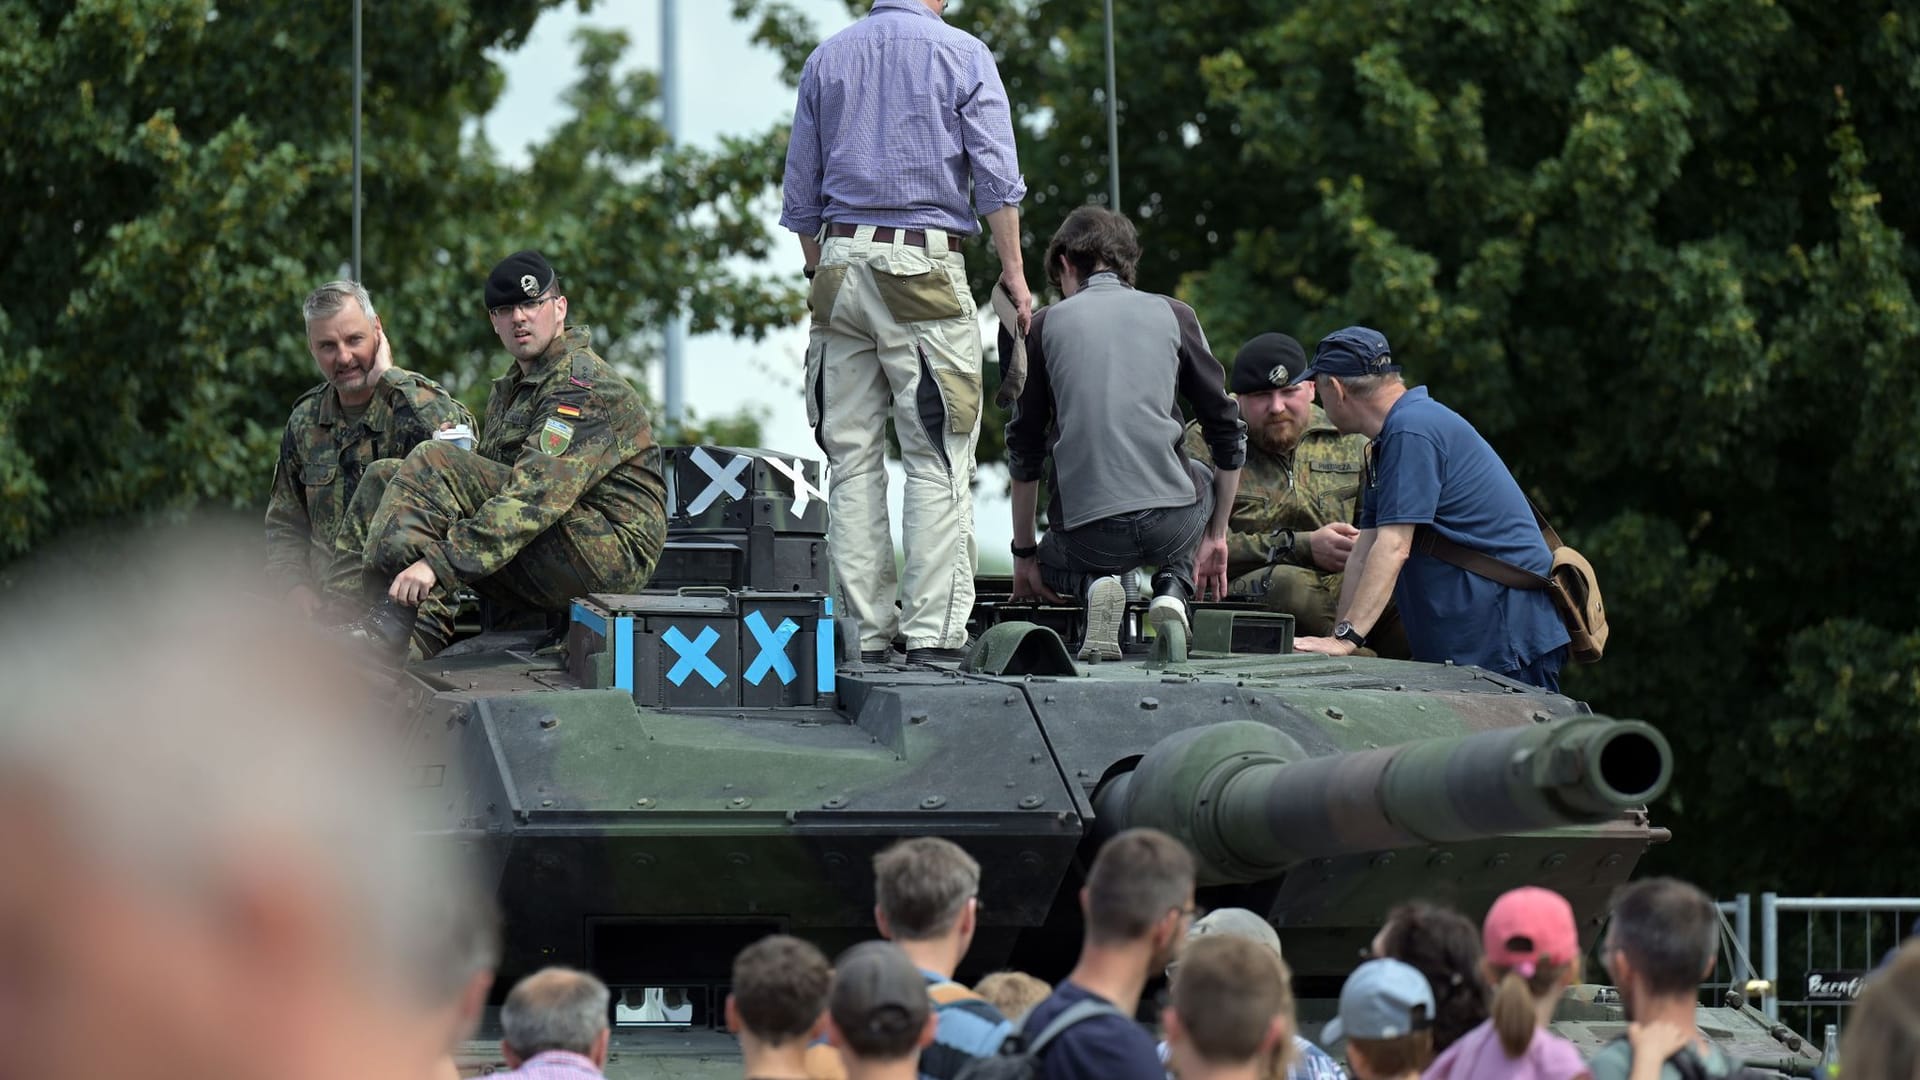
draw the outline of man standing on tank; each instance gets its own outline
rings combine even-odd
[[[785,168],[782,226],[799,235],[810,292],[811,325],[805,375],[808,418],[832,469],[830,547],[843,608],[859,621],[862,660],[882,663],[899,636],[911,662],[955,662],[963,655],[976,560],[971,489],[982,399],[981,349],[961,243],[981,230],[976,212],[989,223],[1001,267],[1000,283],[1018,312],[1019,332],[1026,332],[1032,301],[1023,273],[1017,207],[1026,190],[1018,169],[1010,107],[992,55],[982,42],[942,21],[946,0],[875,0],[867,17],[818,46],[803,68]],[[897,581],[887,508],[886,423],[892,417],[905,473],[904,568]]]
[[[498,263],[485,282],[485,304],[493,327],[515,364],[493,384],[478,446],[470,451],[445,440],[423,443],[402,462],[384,462],[369,470],[338,536],[327,586],[342,597],[382,591],[387,599],[349,630],[390,648],[413,608],[448,603],[463,585],[511,608],[564,612],[573,598],[592,592],[634,593],[645,585],[665,540],[665,486],[647,412],[636,391],[594,352],[587,327],[566,325],[568,302],[548,261],[537,251],[523,250]]]
[[[1545,576],[1552,559],[1527,499],[1498,455],[1464,418],[1431,398],[1426,387],[1407,388],[1384,335],[1356,325],[1322,338],[1311,364],[1293,381],[1315,380],[1319,401],[1340,431],[1373,438],[1358,536],[1344,578],[1339,617],[1332,636],[1296,638],[1298,650],[1344,656],[1367,644],[1392,598],[1397,605],[1414,660],[1477,666],[1553,691],[1568,655],[1569,635],[1546,591],[1514,589],[1418,549],[1419,529],[1429,529],[1455,544]]]
[[[364,472],[378,460],[403,457],[445,424],[472,424],[468,410],[431,379],[392,365],[391,346],[367,290],[359,282],[340,280],[321,285],[306,298],[303,309],[309,349],[325,381],[299,397],[287,422],[272,484],[266,519],[266,572],[271,587],[307,617],[322,614],[321,592],[337,531]]]

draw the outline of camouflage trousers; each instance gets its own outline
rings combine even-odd
[[[1344,575],[1291,565],[1278,565],[1261,568],[1241,575],[1229,583],[1230,597],[1259,601],[1270,611],[1294,615],[1296,634],[1300,636],[1329,636],[1334,628]],[[1410,651],[1395,607],[1390,602],[1378,624],[1368,636],[1368,649],[1377,655],[1392,658],[1409,658]]]
[[[445,539],[456,521],[474,516],[487,501],[504,488],[512,470],[507,466],[442,441],[420,443],[405,459],[374,462],[363,477],[336,536],[333,559],[325,584],[328,594],[366,604],[384,597],[392,578],[421,558],[427,547]],[[566,611],[574,598],[593,592],[631,592],[644,585],[658,556],[658,542],[638,557],[611,522],[596,510],[576,505],[493,574],[467,583],[480,596],[513,609]],[[414,642],[426,656],[443,648],[451,640],[456,589],[443,581],[420,607]],[[664,541],[664,521],[656,531]]]

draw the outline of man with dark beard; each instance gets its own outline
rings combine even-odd
[[[1366,437],[1340,434],[1316,404],[1312,384],[1288,385],[1290,379],[1308,365],[1302,345],[1286,334],[1268,331],[1246,342],[1234,359],[1229,388],[1238,400],[1247,431],[1247,457],[1230,518],[1228,544],[1229,593],[1233,598],[1261,601],[1269,610],[1293,614],[1299,635],[1326,635],[1333,628],[1344,568],[1354,543]],[[1196,423],[1187,425],[1185,450],[1198,461],[1209,461],[1208,447]]]

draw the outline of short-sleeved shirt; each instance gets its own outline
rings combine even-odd
[[[1485,1021],[1466,1033],[1437,1058],[1423,1075],[1424,1080],[1574,1080],[1587,1074],[1588,1066],[1572,1042],[1538,1028],[1524,1053],[1516,1058],[1508,1057],[1492,1022]]]
[[[1661,1080],[1681,1080],[1682,1072],[1672,1063],[1676,1057],[1689,1056],[1701,1066],[1701,1072],[1708,1078],[1733,1076],[1738,1070],[1738,1063],[1717,1044],[1707,1043],[1704,1054],[1700,1049],[1700,1043],[1696,1042],[1687,1046],[1666,1061],[1661,1070]],[[1630,1043],[1622,1037],[1607,1043],[1587,1062],[1594,1080],[1627,1080],[1634,1059]]]
[[[1084,1019],[1061,1033],[1042,1051],[1040,1080],[1165,1080],[1165,1073],[1159,1061],[1155,1041],[1142,1026],[1128,1016],[1108,1014]],[[1022,1033],[1035,1038],[1053,1019],[1078,1002],[1107,1000],[1072,982],[1064,980],[1049,998],[1033,1008],[1022,1022]]]
[[[1545,576],[1552,559],[1525,496],[1495,451],[1463,417],[1434,400],[1423,387],[1409,390],[1392,406],[1372,447],[1359,525],[1363,529],[1395,524],[1428,525],[1453,542]],[[1394,596],[1415,660],[1480,666],[1499,673],[1517,670],[1569,643],[1568,634],[1546,591],[1513,589],[1417,550],[1409,557],[1397,581]]]

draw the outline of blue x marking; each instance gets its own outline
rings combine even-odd
[[[694,640],[689,641],[679,627],[670,627],[662,636],[661,640],[672,649],[679,658],[669,671],[667,677],[676,686],[683,685],[689,675],[698,674],[712,687],[716,688],[725,680],[725,672],[706,655],[719,638],[719,634],[712,626],[703,628]]]
[[[783,685],[792,683],[797,675],[796,669],[786,653],[786,646],[800,627],[792,620],[785,618],[777,628],[770,628],[762,612],[755,611],[746,616],[744,623],[761,650],[746,672],[746,679],[753,685],[759,685],[771,667]]]

